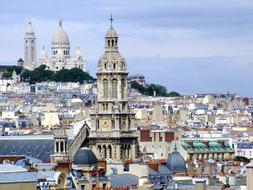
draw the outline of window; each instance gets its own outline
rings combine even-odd
[[[111,145],[108,146],[109,152],[109,158],[112,158],[112,149]]]
[[[114,40],[112,40],[112,47],[114,47]]]
[[[124,163],[123,168],[124,166],[124,171],[129,171],[129,163]]]
[[[116,69],[116,63],[113,63],[113,69]]]
[[[59,144],[60,143],[56,142],[56,152],[59,152]]]
[[[63,145],[64,147],[63,143],[64,144],[61,140],[60,145],[60,152],[63,152],[64,150]]]
[[[108,81],[109,80],[105,79],[104,78],[103,83],[104,97],[104,98],[108,98]]]
[[[115,120],[113,118],[111,121],[112,125],[112,129],[115,129]]]
[[[123,78],[121,81],[121,97],[123,100],[124,96],[125,82],[125,81]]]
[[[117,81],[118,80],[114,79],[112,81],[112,98],[117,98]]]
[[[108,47],[110,47],[110,40],[108,40]]]

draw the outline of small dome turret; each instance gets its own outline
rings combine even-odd
[[[45,50],[44,46],[43,45],[42,50],[40,54],[40,58],[38,59],[43,60],[47,60],[48,58],[48,56]]]
[[[77,153],[75,155],[73,160],[73,164],[78,165],[89,165],[87,166],[97,165],[97,159],[94,153],[92,152],[90,148],[84,147],[80,149],[79,149]]]
[[[107,32],[106,35],[107,38],[118,38],[118,35],[116,31],[113,27],[110,27]]]
[[[169,155],[167,160],[166,165],[171,172],[176,173],[185,173],[187,172],[186,167],[186,163],[183,157],[177,150],[176,145],[175,148],[173,152]]]
[[[80,49],[78,45],[75,52],[75,58],[77,58],[77,59],[83,56],[82,55],[82,54]]]

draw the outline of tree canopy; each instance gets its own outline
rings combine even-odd
[[[8,66],[4,72],[3,75],[4,78],[11,78],[12,77],[12,73],[15,71],[18,76],[22,71],[23,69],[23,67],[19,66]]]
[[[40,65],[40,66],[31,71],[26,69],[25,68],[21,74],[21,80],[25,82],[33,83],[45,81],[67,82],[76,82],[83,83],[84,81],[93,80],[94,80],[92,76],[89,75],[89,73],[85,72],[81,69],[77,68],[67,69],[63,69],[55,72],[47,69],[46,65]]]
[[[154,91],[155,91],[157,96],[174,97],[180,96],[181,95],[177,92],[173,91],[168,93],[166,87],[163,86],[158,84],[153,84],[145,85],[145,86],[135,81],[131,82],[131,87],[138,90],[141,94],[145,95],[152,96],[154,95]]]
[[[247,158],[242,156],[236,156],[236,158],[235,156],[233,160],[236,161],[238,161],[248,163],[251,161]]]

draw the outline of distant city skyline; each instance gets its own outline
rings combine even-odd
[[[57,0],[53,1],[45,0],[34,1],[30,0],[22,1],[1,1],[0,14],[0,64],[15,64],[18,59],[23,56],[23,42],[24,34],[28,21],[32,22],[37,40],[37,53],[39,57],[43,44],[49,56],[51,53],[51,41],[59,20],[63,19],[63,27],[68,34],[71,45],[71,53],[75,51],[76,46],[80,46],[82,53],[87,61],[86,68],[95,77],[97,63],[103,52],[104,44],[104,35],[110,25],[110,13],[114,18],[113,24],[119,35],[119,47],[121,54],[127,59],[129,74],[135,74],[140,73],[146,76],[146,82],[162,84],[170,91],[174,90],[182,94],[226,92],[236,93],[240,95],[253,97],[251,86],[253,79],[253,22],[253,3],[249,0],[242,1],[236,0],[232,1],[226,0],[221,1],[215,0],[207,0],[203,1],[191,0],[167,1],[129,1],[125,2],[111,1],[104,2],[96,0],[91,2],[78,0],[74,1],[64,1]]]

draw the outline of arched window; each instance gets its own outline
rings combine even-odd
[[[112,47],[114,47],[114,40],[112,40]]]
[[[109,152],[109,158],[112,158],[112,149],[111,145],[108,146]]]
[[[105,145],[103,147],[104,155],[103,156],[105,160],[107,157],[107,149]]]
[[[63,152],[64,150],[63,146],[64,148],[64,144],[61,140],[60,145],[60,152]]]
[[[103,83],[104,97],[104,98],[108,98],[108,81],[109,80],[105,79],[104,78]]]
[[[110,47],[110,40],[108,40],[108,47]]]
[[[116,69],[116,63],[113,63],[113,69]]]
[[[101,145],[98,145],[98,148],[99,156],[102,157],[101,152],[102,154],[102,149]]]
[[[123,78],[121,81],[121,97],[123,100],[124,97],[124,95],[125,91],[124,93],[125,89],[125,80]]]
[[[112,81],[112,98],[117,98],[117,81],[118,80],[114,79]]]
[[[104,63],[104,68],[107,69],[107,63]]]
[[[60,143],[56,142],[56,152],[59,152],[59,144]]]

